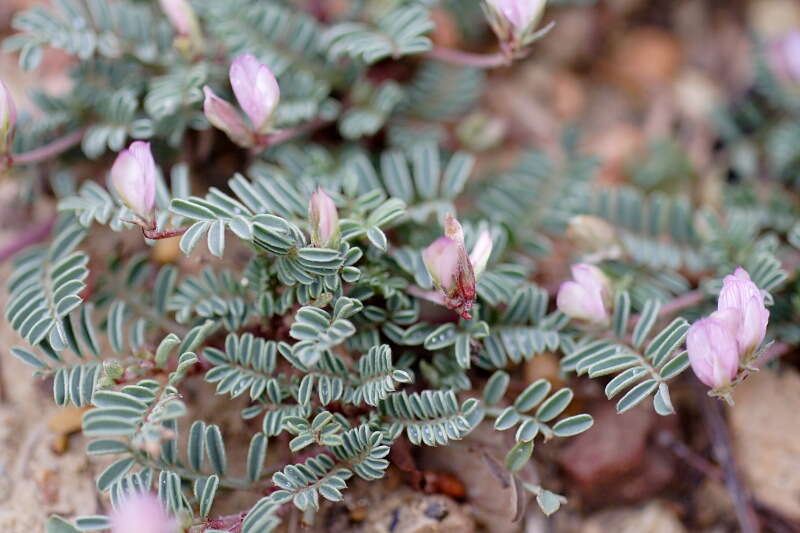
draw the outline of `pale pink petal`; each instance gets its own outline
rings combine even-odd
[[[268,126],[273,112],[278,102],[280,93],[278,85],[272,73],[266,65],[262,64],[251,54],[244,54],[237,57],[230,66],[230,81],[237,100],[242,108],[249,118],[255,130],[263,133]]]
[[[439,237],[422,252],[423,261],[435,285],[441,290],[446,293],[451,293],[455,286],[459,270],[459,246],[455,241],[447,237]]]
[[[210,87],[207,86],[203,88],[205,97],[204,102],[204,112],[206,117],[213,126],[225,132],[232,141],[241,146],[246,147],[252,146],[253,142],[253,137],[237,110],[228,102],[216,95]]]

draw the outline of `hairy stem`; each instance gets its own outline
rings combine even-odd
[[[86,130],[84,129],[79,129],[36,149],[21,154],[11,155],[10,160],[11,164],[18,165],[38,163],[55,157],[72,148],[80,143]]]
[[[658,314],[658,318],[664,318],[699,304],[704,300],[705,296],[704,292],[700,289],[696,289],[677,297],[661,306]],[[630,317],[628,324],[631,329],[639,320],[641,316],[637,314]]]
[[[331,120],[326,120],[317,118],[307,123],[293,128],[286,129],[273,134],[261,136],[258,140],[258,144],[252,148],[251,152],[254,156],[258,154],[268,147],[283,143],[301,136],[307,134],[311,133],[331,123]]]
[[[32,227],[14,237],[11,242],[0,249],[0,263],[6,260],[20,251],[32,245],[43,241],[49,237],[56,220],[57,216],[54,215],[46,221]]]
[[[708,396],[705,391],[700,389],[698,381],[697,396],[701,399],[704,421],[711,442],[713,455],[722,468],[724,483],[733,501],[736,518],[743,533],[756,533],[760,531],[759,522],[752,505],[751,498],[746,488],[741,481],[738,474],[731,446],[730,437],[720,404],[717,400]]]
[[[507,55],[500,52],[492,54],[476,54],[439,46],[434,46],[434,48],[425,54],[425,57],[443,62],[461,66],[490,69],[500,67],[507,66],[511,63],[511,59]]]

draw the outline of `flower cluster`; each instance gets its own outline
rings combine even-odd
[[[469,313],[476,299],[476,282],[485,269],[492,250],[491,234],[486,230],[481,232],[471,253],[467,254],[461,224],[449,213],[445,220],[445,236],[439,237],[423,251],[422,255],[424,263],[437,291],[437,293],[421,295],[456,311],[465,319],[472,318]]]
[[[271,131],[273,113],[279,102],[280,92],[276,79],[268,67],[259,62],[253,54],[243,54],[234,59],[229,69],[229,79],[238,104],[247,116],[250,124],[246,124],[238,111],[230,103],[216,95],[210,87],[204,86],[204,113],[211,124],[226,133],[233,142],[245,148],[256,146],[259,142],[260,138]]]
[[[769,313],[764,304],[764,296],[744,269],[739,266],[734,273],[724,278],[722,290],[719,295],[717,311],[693,324],[687,334],[687,347],[690,363],[694,372],[703,383],[715,390],[723,389],[731,384],[736,377],[741,366],[745,366],[754,359],[757,349],[764,339],[769,318]]]

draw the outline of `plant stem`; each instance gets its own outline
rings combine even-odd
[[[753,507],[750,495],[740,479],[737,470],[731,447],[729,432],[719,403],[716,399],[709,397],[697,382],[697,396],[701,401],[701,406],[706,428],[712,445],[712,453],[722,469],[724,483],[733,501],[735,513],[742,533],[756,533],[760,531],[759,522]]]
[[[447,63],[469,67],[490,69],[499,67],[508,66],[511,62],[510,58],[506,55],[500,52],[492,54],[475,54],[454,49],[434,45],[433,49],[426,53],[425,57]]]
[[[163,239],[175,237],[181,235],[187,231],[189,227],[183,227],[179,228],[165,229],[159,230],[155,228],[151,229],[147,229],[143,228],[142,231],[143,235],[147,238],[153,240]]]
[[[697,305],[703,301],[705,297],[704,291],[697,289],[686,293],[672,300],[661,306],[658,314],[658,318],[663,318],[676,313],[690,307]],[[632,328],[639,320],[641,316],[637,314],[630,317],[628,324]]]
[[[48,144],[24,153],[10,156],[11,165],[35,164],[55,157],[75,146],[80,144],[86,129],[79,129],[60,138],[55,140]]]
[[[50,234],[57,218],[54,214],[50,219],[31,228],[19,234],[9,243],[0,249],[0,263],[1,263],[25,248],[29,246],[45,240]]]
[[[262,136],[256,146],[252,148],[251,153],[255,156],[268,147],[283,143],[303,135],[310,133],[331,123],[333,121],[317,118],[307,123],[293,128],[286,129],[273,134]]]

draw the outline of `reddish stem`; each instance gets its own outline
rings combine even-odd
[[[18,165],[38,163],[55,157],[79,144],[86,130],[80,129],[55,140],[48,144],[24,153],[10,156],[10,163]]]
[[[50,219],[23,232],[18,235],[9,243],[0,249],[0,263],[1,263],[25,248],[33,244],[43,241],[49,236],[57,218],[54,214]]]
[[[488,69],[507,66],[511,63],[511,59],[507,55],[500,52],[492,54],[475,54],[454,49],[439,46],[435,46],[434,48],[425,54],[425,57],[447,63],[463,66]]]
[[[254,156],[268,147],[286,142],[300,136],[314,131],[330,123],[331,121],[318,118],[304,124],[296,127],[283,130],[273,134],[260,136],[258,137],[256,146],[252,148],[251,152]]]
[[[160,230],[156,228],[148,229],[142,228],[142,232],[145,237],[152,240],[164,239],[173,237],[181,235],[187,231],[189,227],[183,227],[179,228],[165,229]]]
[[[686,293],[662,305],[657,316],[660,318],[666,317],[690,307],[700,304],[704,300],[705,296],[702,290],[698,289]],[[633,326],[640,320],[640,315],[637,314],[630,317],[629,322],[629,326]]]

